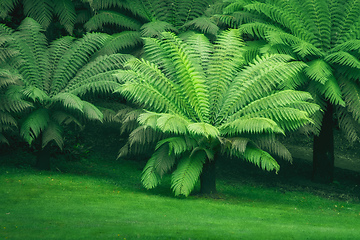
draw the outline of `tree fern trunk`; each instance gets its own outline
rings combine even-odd
[[[36,160],[36,164],[35,167],[40,170],[49,170],[51,169],[50,158],[51,153],[50,150],[50,145],[48,144],[43,148],[41,147],[41,143],[40,145],[40,149],[37,154]],[[42,138],[40,134],[40,138],[42,141]]]
[[[333,106],[328,101],[327,107],[322,122],[321,130],[319,136],[314,136],[313,151],[313,174],[312,178],[314,182],[323,183],[330,183],[333,181],[334,161],[334,151],[333,122]]]
[[[211,161],[207,160],[203,166],[203,169],[200,178],[200,190],[201,194],[212,194],[216,193],[216,163],[215,159]]]

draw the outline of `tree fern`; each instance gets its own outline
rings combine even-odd
[[[111,29],[112,34],[115,30],[116,34],[132,31],[136,33],[122,35],[123,40],[127,43],[143,43],[142,37],[155,37],[160,36],[162,32],[171,31],[177,33],[182,32],[189,28],[216,35],[218,28],[210,18],[205,16],[205,11],[214,0],[199,1],[187,0],[175,0],[177,1],[159,0],[154,1],[146,0],[122,1],[103,0],[101,1],[88,1],[90,5],[94,10],[93,15],[85,25],[86,31],[105,30],[106,26],[114,26],[117,30]],[[124,44],[120,42],[113,42],[109,47],[113,49],[123,50]],[[134,47],[130,44],[127,44],[126,47]]]
[[[23,8],[24,14],[26,17],[30,17],[36,20],[45,29],[47,29],[55,16],[59,19],[60,24],[63,25],[67,32],[71,34],[73,33],[74,26],[77,17],[74,4],[72,0],[9,0],[3,0],[0,4],[0,18],[6,18],[14,10],[17,3],[19,2]]]
[[[266,170],[280,170],[273,156],[266,151],[271,151],[277,156],[290,160],[289,152],[274,137],[288,130],[294,130],[311,122],[310,115],[315,113],[320,107],[312,103],[310,94],[292,90],[282,91],[283,84],[307,66],[302,63],[294,61],[291,57],[283,55],[272,55],[259,57],[252,63],[247,65],[241,55],[246,52],[238,30],[229,30],[220,35],[217,42],[213,45],[204,35],[194,34],[183,40],[171,33],[163,33],[160,39],[145,39],[145,47],[147,59],[129,59],[125,70],[119,70],[115,75],[125,83],[116,90],[129,101],[144,109],[144,112],[129,115],[123,122],[127,126],[136,119],[140,126],[132,130],[127,146],[122,149],[122,153],[127,153],[133,142],[148,144],[143,129],[153,129],[154,133],[165,134],[159,140],[150,135],[151,141],[157,141],[153,154],[143,171],[142,182],[146,188],[153,188],[159,184],[164,173],[172,170],[172,165],[177,166],[172,175],[172,188],[176,195],[189,195],[203,170],[203,166],[216,160],[216,155],[221,152],[228,152],[231,156],[243,158]]]
[[[36,138],[41,138],[43,148],[52,141],[61,148],[63,144],[62,134],[64,125],[72,123],[82,125],[85,120],[91,120],[102,121],[103,115],[101,111],[91,103],[80,98],[87,93],[97,94],[101,92],[111,92],[121,84],[114,78],[113,71],[120,68],[128,57],[119,54],[95,56],[110,36],[106,34],[93,33],[85,35],[83,38],[76,40],[71,37],[63,37],[51,43],[47,42],[43,32],[43,28],[34,19],[26,18],[17,31],[8,34],[13,40],[9,46],[19,52],[10,63],[12,68],[19,73],[19,84],[8,88],[6,94],[10,96],[18,96],[17,109],[21,110],[31,106],[31,110],[20,114],[21,119],[20,135],[31,145]]]
[[[301,81],[301,86],[313,94],[314,100],[324,109],[323,113],[335,111],[333,116],[337,117],[342,116],[341,125],[344,131],[350,131],[347,136],[354,136],[353,127],[345,127],[344,122],[350,123],[347,119],[352,114],[345,114],[344,110],[350,110],[347,106],[352,105],[355,100],[349,101],[349,92],[356,94],[356,88],[346,88],[345,84],[358,86],[359,76],[359,56],[358,52],[360,35],[359,29],[360,23],[359,19],[360,7],[360,2],[356,0],[323,0],[317,1],[307,0],[303,1],[295,0],[278,0],[261,2],[255,1],[248,4],[242,4],[239,8],[258,16],[240,27],[242,32],[267,41],[269,45],[262,49],[274,53],[282,53],[291,50],[291,54],[295,59],[303,61],[309,65],[304,70],[305,76]],[[318,130],[323,124],[329,127],[322,129],[322,133],[332,131],[332,116],[321,121],[315,120]],[[333,160],[325,156],[333,156],[333,150],[328,148],[321,159]],[[322,176],[325,182],[331,181],[332,176]],[[318,172],[331,172],[331,170],[321,170]],[[324,138],[322,142],[326,145],[331,146],[330,142],[325,144]],[[359,139],[356,137],[349,137],[349,139]],[[337,112],[340,108],[342,113]],[[319,138],[315,137],[315,142]]]

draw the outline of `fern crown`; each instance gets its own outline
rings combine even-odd
[[[172,179],[172,187],[176,195],[182,194],[187,195],[191,192],[205,162],[212,161],[219,151],[226,152],[233,156],[243,158],[267,170],[278,170],[279,166],[274,159],[267,151],[273,152],[291,161],[291,156],[285,148],[275,139],[275,135],[296,129],[311,122],[309,116],[318,110],[318,106],[309,102],[311,98],[310,94],[289,89],[280,91],[286,81],[299,73],[306,65],[286,55],[267,55],[257,58],[247,66],[242,56],[245,55],[244,44],[240,38],[239,30],[229,30],[220,35],[214,45],[203,34],[194,34],[183,41],[172,33],[164,32],[161,39],[145,38],[146,59],[131,58],[125,65],[126,70],[121,70],[115,75],[124,83],[116,91],[146,110],[135,115],[139,125],[130,135],[128,145],[121,150],[125,154],[131,147],[153,141],[157,142],[155,151],[144,170],[142,181],[146,188],[154,188],[161,180],[162,174],[170,170],[177,163]],[[125,123],[134,119],[129,117],[129,112],[124,119]]]

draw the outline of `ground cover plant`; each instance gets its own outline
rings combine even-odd
[[[169,188],[170,178],[165,179],[161,187],[146,191],[139,183],[141,171],[145,164],[145,161],[121,160],[115,163],[112,158],[106,158],[106,152],[93,152],[91,157],[78,162],[66,162],[62,159],[54,160],[53,171],[35,171],[24,164],[35,163],[33,155],[21,151],[15,154],[4,150],[0,160],[0,195],[0,236],[5,239],[184,239],[356,239],[360,233],[360,205],[354,196],[344,200],[321,197],[304,189],[300,190],[281,189],[262,185],[274,177],[267,179],[261,172],[262,182],[251,182],[252,174],[246,175],[246,170],[240,175],[230,173],[235,170],[234,166],[224,165],[219,168],[220,174],[218,184],[219,194],[214,198],[200,198],[196,193],[200,190],[198,185],[194,194],[186,198],[173,196]],[[250,165],[237,166],[247,169]]]

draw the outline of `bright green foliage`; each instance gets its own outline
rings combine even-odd
[[[305,87],[314,97],[317,103],[325,108],[327,102],[335,106],[335,117],[349,140],[354,141],[359,139],[356,132],[356,123],[360,123],[360,56],[359,52],[360,46],[360,0],[288,0],[266,1],[261,2],[237,0],[228,6],[226,14],[233,14],[241,12],[247,12],[255,16],[250,23],[240,26],[242,33],[266,40],[269,44],[259,50],[275,53],[288,53],[298,60],[304,61],[308,65],[304,70],[304,77],[296,79],[295,85]],[[319,111],[319,115],[316,119],[319,129],[322,116]]]
[[[84,119],[97,120],[102,121],[103,116],[99,109],[92,104],[79,98],[87,93],[106,92],[112,92],[119,84],[113,74],[114,70],[120,68],[126,57],[119,54],[101,56],[96,58],[91,58],[103,45],[110,36],[106,34],[95,33],[86,35],[82,38],[77,40],[71,37],[63,37],[48,44],[41,27],[37,22],[30,18],[26,18],[17,31],[8,35],[11,39],[9,47],[18,52],[9,66],[17,70],[20,75],[18,79],[19,84],[9,86],[5,94],[6,98],[1,100],[1,111],[12,101],[24,101],[31,106],[31,110],[21,114],[22,120],[20,131],[20,135],[30,144],[41,135],[43,147],[52,140],[61,148],[63,144],[62,133],[62,125],[72,123],[80,125]],[[20,111],[24,109],[24,105],[18,105],[10,108],[14,111]]]
[[[143,42],[142,37],[156,37],[165,31],[180,32],[189,28],[199,30],[204,33],[208,33],[213,35],[217,34],[219,27],[204,13],[215,0],[196,1],[192,0],[122,0],[118,1],[108,0],[100,0],[96,1],[88,0],[91,7],[94,11],[94,15],[90,20],[86,22],[85,27],[88,31],[98,30],[107,25],[118,27],[121,34],[117,34],[115,39],[110,45],[113,51],[117,51],[129,47],[133,47]],[[118,36],[122,40],[115,41]]]
[[[76,15],[75,8],[74,4],[72,0],[10,0],[0,0],[0,19],[4,19],[13,11],[15,7],[19,2],[22,4],[25,16],[30,17],[34,19],[41,24],[42,27],[46,29],[50,24],[54,17],[57,17],[60,23],[66,30],[68,33],[72,34],[76,20],[77,16]]]
[[[140,126],[131,133],[128,145],[121,150],[126,152],[136,143],[144,145],[157,141],[155,152],[149,160],[143,171],[142,182],[146,188],[153,188],[161,182],[162,175],[177,166],[172,176],[172,188],[176,195],[189,195],[198,179],[205,161],[212,161],[217,154],[225,153],[251,162],[266,170],[279,170],[279,165],[268,151],[291,161],[291,156],[284,146],[276,140],[276,135],[289,130],[293,130],[311,122],[309,116],[319,109],[317,105],[309,102],[312,98],[310,94],[289,89],[281,91],[285,82],[299,73],[306,65],[301,62],[294,61],[290,56],[276,54],[259,57],[247,66],[242,57],[244,51],[243,44],[238,30],[230,30],[221,34],[214,45],[202,34],[194,34],[183,41],[171,33],[163,33],[161,39],[145,38],[145,48],[147,59],[130,59],[124,66],[129,70],[121,70],[115,75],[125,83],[116,90],[129,100],[140,106],[144,111],[126,113],[125,124],[130,123],[136,118]]]

